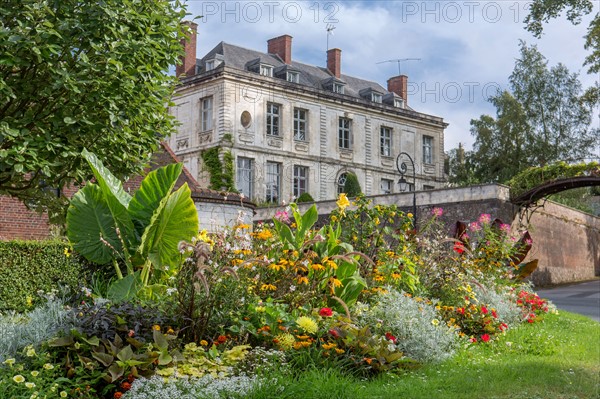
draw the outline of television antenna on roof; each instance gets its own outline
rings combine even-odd
[[[395,62],[399,65],[398,66],[399,75],[402,75],[401,70],[401,63],[407,61],[419,61],[422,59],[418,58],[404,58],[402,59],[394,59],[378,62],[375,64],[379,64],[391,62]]]
[[[336,27],[332,24],[328,24],[326,25],[327,39],[327,52],[329,49],[329,37],[330,35],[333,36],[333,29],[334,31]]]

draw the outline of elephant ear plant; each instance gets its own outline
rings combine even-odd
[[[177,246],[182,241],[188,241],[198,233],[198,220],[197,213],[187,182],[174,192],[174,187],[182,169],[182,164],[172,164],[150,172],[143,180],[139,189],[131,196],[123,188],[122,184],[102,163],[95,155],[84,149],[82,154],[89,164],[95,177],[96,183],[88,183],[73,196],[67,214],[67,235],[74,249],[92,262],[100,264],[113,263],[118,280],[111,285],[108,294],[110,300],[125,300],[140,294],[149,296],[165,287],[160,284],[160,276],[172,273],[182,259]],[[123,274],[119,261],[126,266],[126,275]]]

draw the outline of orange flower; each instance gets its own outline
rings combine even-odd
[[[221,336],[218,336],[217,341],[218,344],[222,344],[226,342],[227,341],[227,337],[223,335],[219,335]]]

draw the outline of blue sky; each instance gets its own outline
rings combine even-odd
[[[530,44],[536,44],[552,65],[562,62],[573,72],[578,72],[585,88],[599,78],[587,74],[582,65],[587,52],[583,47],[589,17],[576,27],[561,17],[546,24],[542,39],[536,39],[523,28],[529,2],[512,0],[494,1],[297,1],[203,1],[187,0],[190,17],[204,15],[198,22],[198,58],[222,41],[266,52],[266,40],[285,34],[293,35],[292,58],[302,62],[322,66],[326,65],[327,26],[334,26],[333,35],[329,37],[329,47],[342,48],[342,73],[378,82],[385,87],[387,79],[398,74],[397,62],[379,63],[391,59],[420,58],[420,61],[401,62],[402,73],[409,76],[409,105],[418,111],[442,117],[451,125],[446,129],[445,150],[457,147],[460,141],[469,149],[474,141],[469,131],[469,120],[484,114],[495,114],[495,110],[485,99],[498,88],[506,88],[518,51],[519,38]],[[593,123],[600,126],[597,112]]]

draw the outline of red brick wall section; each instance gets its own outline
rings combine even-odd
[[[284,63],[290,65],[292,60],[291,53],[292,40],[292,36],[286,35],[281,36],[268,40],[268,53],[278,55],[282,59]]]
[[[391,78],[387,81],[388,87],[388,91],[394,93],[398,95],[403,99],[405,104],[407,104],[407,93],[408,77],[405,75],[396,76]]]
[[[6,196],[0,196],[0,240],[23,239],[43,239],[49,237],[50,231],[47,214],[41,214],[28,209],[22,202],[14,198]]]

